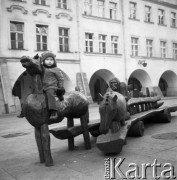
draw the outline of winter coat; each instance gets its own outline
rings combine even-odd
[[[64,85],[64,80],[63,75],[61,71],[58,67],[54,67],[52,68],[44,68],[43,83],[43,90],[46,91],[48,89],[54,88],[52,89],[62,88]]]

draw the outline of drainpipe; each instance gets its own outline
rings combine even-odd
[[[121,2],[121,20],[122,34],[123,38],[122,36],[123,44],[123,51],[124,65],[125,79],[125,83],[128,84],[127,73],[127,65],[126,50],[125,35],[125,24],[124,9],[124,3],[123,5],[124,1],[124,0],[119,1]]]
[[[2,66],[1,68],[2,64],[0,62],[0,78],[2,86],[2,92],[4,101],[5,111],[7,115],[9,112],[7,100],[6,96],[5,91],[3,80],[2,71]]]
[[[83,85],[84,93],[86,96],[86,89],[83,76],[82,65],[82,60],[81,56],[82,57],[81,55],[82,51],[81,44],[80,39],[81,41],[80,36],[82,36],[80,33],[80,19],[79,14],[80,16],[79,0],[76,0],[76,10],[77,24],[77,30],[78,44],[78,52],[80,64],[80,68],[81,78]]]

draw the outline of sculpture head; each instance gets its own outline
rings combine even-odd
[[[38,55],[38,54],[36,55],[32,58],[28,56],[22,56],[20,60],[21,63],[24,68],[26,68],[27,72],[31,75],[37,74],[41,74],[43,73],[43,69],[40,57]]]
[[[99,129],[101,134],[106,134],[108,131],[111,125],[111,124],[117,113],[117,104],[118,96],[114,93],[111,91],[109,92],[107,92],[103,97],[100,93],[99,95],[100,101],[99,107],[100,119],[100,129]]]
[[[115,77],[116,78],[113,78],[109,81],[109,85],[112,90],[118,92],[119,92],[120,86],[120,81]]]

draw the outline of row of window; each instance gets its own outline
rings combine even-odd
[[[112,19],[116,20],[117,19],[118,5],[117,3],[113,2],[109,2],[109,18]],[[97,14],[99,17],[103,17],[104,19],[105,15],[105,1],[103,0],[97,0]],[[92,9],[93,9],[92,3],[93,4],[92,0],[85,0],[84,5],[84,14],[89,15],[93,15]]]
[[[118,7],[117,3],[111,2],[109,2],[109,11],[110,19],[117,19],[117,7]],[[97,0],[98,16],[101,17],[105,17],[105,4],[104,0]],[[92,0],[84,0],[84,14],[88,15],[92,15]],[[60,8],[66,9],[68,8],[67,1],[68,0],[57,0],[57,7]],[[47,5],[47,0],[34,0],[34,3],[40,5]],[[12,1],[17,1],[21,2],[25,0],[14,0]]]
[[[10,23],[10,33],[11,45],[11,49],[24,49],[24,23],[20,22],[12,21]],[[46,25],[36,24],[36,43],[37,51],[43,51],[48,50],[47,43],[48,45],[48,26]],[[67,28],[59,27],[58,29],[58,33],[59,51],[62,52],[69,52],[69,29]],[[86,52],[93,52],[93,34],[89,33],[86,33],[85,36],[85,46]],[[99,52],[102,53],[106,53],[106,35],[101,35],[100,33],[99,38]],[[111,39],[112,53],[117,54],[118,54],[118,36],[111,36]]]
[[[24,49],[24,23],[13,21],[11,21],[10,24],[10,33],[11,45],[11,49]],[[48,50],[47,43],[48,45],[48,26],[39,24],[36,24],[36,43],[37,51],[43,51]],[[58,32],[59,50],[61,52],[69,52],[69,29],[67,28],[59,27]]]
[[[118,11],[118,3],[113,2],[109,2],[109,18],[112,19],[116,20],[117,19]],[[97,0],[97,15],[104,18],[105,16],[105,1],[103,0]],[[93,15],[92,8],[93,10],[93,0],[84,0],[84,14],[89,15]],[[133,2],[130,2],[130,19],[137,19],[137,3]],[[152,7],[150,6],[145,5],[145,21],[151,23],[152,21]],[[158,9],[158,24],[161,25],[165,25],[165,10],[163,9]],[[65,9],[67,9],[67,0],[57,0],[57,7]],[[172,27],[176,27],[176,12],[171,12],[171,21],[170,19],[171,25]],[[34,0],[34,3],[40,5],[47,5],[47,0]],[[15,1],[24,1],[22,0],[12,0]]]
[[[67,0],[57,0],[57,6],[58,8],[67,9]],[[47,0],[34,0],[34,3],[38,5],[43,5],[44,6],[48,5],[47,2]],[[13,0],[12,1],[22,2],[25,0]]]
[[[92,33],[85,33],[85,51],[88,52],[94,52],[94,42],[93,44],[94,40],[94,34]],[[101,34],[99,34],[98,37],[99,49],[99,53],[107,53],[107,35]],[[114,54],[118,54],[118,36],[111,36],[111,53]]]
[[[10,33],[11,45],[11,49],[24,49],[24,23],[20,22],[12,21],[10,23]],[[36,43],[37,51],[43,51],[48,50],[47,43],[48,45],[48,26],[39,24],[36,24]],[[58,33],[59,51],[62,52],[69,52],[69,29],[67,28],[59,27],[58,29]],[[85,33],[85,51],[88,52],[94,52],[94,33]],[[107,53],[107,44],[108,40],[107,39],[107,35],[103,34],[99,34],[98,37],[99,49],[99,53]],[[139,38],[133,37],[131,37],[131,55],[134,56],[138,56]],[[119,37],[117,36],[113,36],[112,34],[111,39],[111,53],[114,54],[118,54],[118,41]],[[153,40],[151,39],[146,39],[147,58],[148,57],[153,57],[153,48],[154,50],[153,44]],[[162,59],[167,57],[167,42],[165,41],[160,41],[160,47],[161,51],[160,51]],[[177,43],[173,43],[173,58],[177,59]]]
[[[137,19],[137,3],[133,2],[130,2],[130,19]],[[145,5],[145,21],[150,23],[153,22],[152,19],[152,7],[150,6]],[[158,24],[161,25],[166,25],[165,22],[166,22],[165,15],[165,11],[164,9],[160,9],[159,7],[158,12]],[[172,27],[176,27],[176,12],[171,12],[171,15],[170,24]]]
[[[138,56],[139,54],[139,38],[133,37],[131,37],[131,55],[134,56]],[[151,39],[146,39],[146,54],[147,52],[146,56],[148,57],[152,57],[154,56],[153,53],[154,46],[153,45],[153,40]],[[165,41],[160,41],[160,57],[163,58],[167,58],[167,42]],[[173,43],[173,58],[176,59],[177,59],[177,43]]]

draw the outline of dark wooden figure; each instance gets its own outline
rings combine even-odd
[[[89,133],[87,126],[88,122],[88,107],[89,103],[85,95],[80,92],[72,91],[74,92],[69,92],[64,95],[64,100],[62,101],[57,100],[57,110],[59,117],[54,123],[49,120],[49,111],[47,107],[46,98],[45,94],[43,92],[42,81],[41,81],[43,74],[43,70],[40,58],[36,59],[32,59],[26,56],[21,58],[21,62],[22,66],[26,68],[26,73],[30,74],[33,82],[34,88],[33,92],[27,96],[23,105],[23,111],[25,116],[28,121],[35,129],[35,137],[38,149],[40,162],[45,164],[47,166],[53,166],[53,160],[51,155],[50,144],[50,135],[48,127],[48,124],[58,123],[62,121],[66,116],[68,123],[68,128],[74,126],[73,118],[80,118],[81,120],[83,134],[85,142],[85,146],[87,149],[91,149]],[[74,150],[74,139],[69,137],[68,142],[68,146],[70,150]]]

